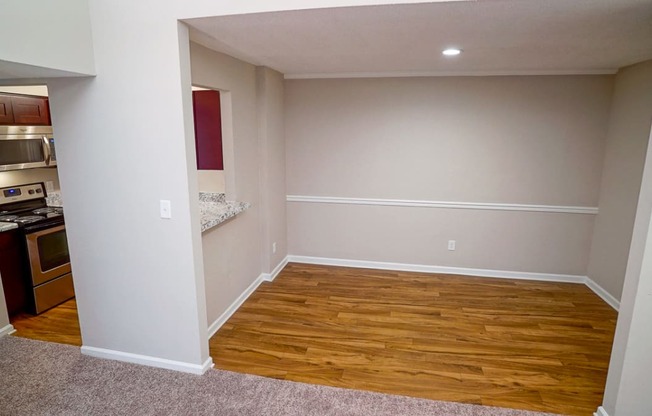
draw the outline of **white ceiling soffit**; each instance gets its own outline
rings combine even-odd
[[[76,73],[68,71],[25,64],[2,60],[0,60],[0,81],[7,80],[28,80],[28,82],[44,78],[80,77],[88,76],[90,75]]]
[[[312,78],[374,76],[553,74],[582,74],[613,73],[619,68],[652,58],[652,0],[480,0],[471,2],[430,3],[336,8],[248,14],[190,19],[185,21],[191,28],[191,40],[256,65],[268,66],[285,74],[287,78]],[[462,54],[453,58],[442,57],[441,50],[452,46],[462,48]]]

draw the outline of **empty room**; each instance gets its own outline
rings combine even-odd
[[[29,350],[71,356],[47,369],[65,382],[63,397],[78,398],[79,379],[66,374],[90,360],[121,362],[113,371],[163,371],[150,377],[186,377],[199,393],[178,399],[215,404],[218,414],[274,413],[281,402],[254,399],[292,395],[279,414],[382,414],[378,400],[401,400],[392,414],[418,414],[409,409],[424,405],[425,414],[496,414],[643,415],[651,403],[644,389],[652,341],[644,323],[650,313],[649,234],[652,200],[649,140],[652,124],[652,2],[645,0],[367,2],[329,2],[229,5],[196,0],[177,5],[142,6],[77,0],[52,15],[57,27],[75,17],[77,24],[55,32],[61,42],[85,39],[63,63],[27,39],[23,49],[0,51],[0,86],[46,85],[58,160],[47,175],[55,176],[65,220],[75,299],[38,313],[0,314],[1,350],[0,369],[18,389],[30,367]],[[65,411],[80,415],[94,399],[27,401],[6,396],[9,410],[18,414]],[[237,377],[246,400],[212,388],[216,377]],[[151,398],[131,403],[133,413],[167,413]],[[101,376],[118,391],[129,390],[129,376]],[[31,19],[26,6],[13,5],[7,15]],[[137,396],[149,372],[132,381]],[[349,399],[324,400],[325,394],[352,394]],[[32,340],[70,344],[47,347]],[[125,409],[105,407],[106,413],[121,413]],[[11,172],[0,172],[3,184]]]

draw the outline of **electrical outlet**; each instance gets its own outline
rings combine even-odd
[[[275,241],[272,245],[272,252],[275,253],[276,253],[277,248],[277,244]]]
[[[454,240],[449,240],[448,243],[448,250],[450,251],[454,251],[456,248],[456,241]]]

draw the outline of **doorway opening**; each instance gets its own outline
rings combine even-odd
[[[74,293],[74,289],[57,167],[54,132],[51,121],[48,89],[46,85],[26,86],[0,86],[0,145],[3,143],[0,174],[0,210],[3,214],[0,218],[0,274],[2,282],[0,320],[9,322],[8,328],[17,336],[40,340],[81,346],[81,337]],[[7,165],[5,158],[13,160],[13,164]]]

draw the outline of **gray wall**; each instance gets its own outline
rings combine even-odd
[[[313,80],[291,80],[286,82],[287,174],[289,195],[597,207],[605,137],[614,76],[534,76],[530,77],[468,77]],[[532,272],[586,275],[594,215],[556,213],[342,205],[290,202],[288,206],[288,237],[290,254],[352,259]],[[447,251],[448,239],[457,240],[457,251]]]
[[[616,298],[620,300],[625,275],[641,182],[652,116],[652,60],[620,70],[617,74],[609,121],[604,164],[600,189],[599,207],[600,211],[596,221],[592,242],[588,273],[591,278]]]

